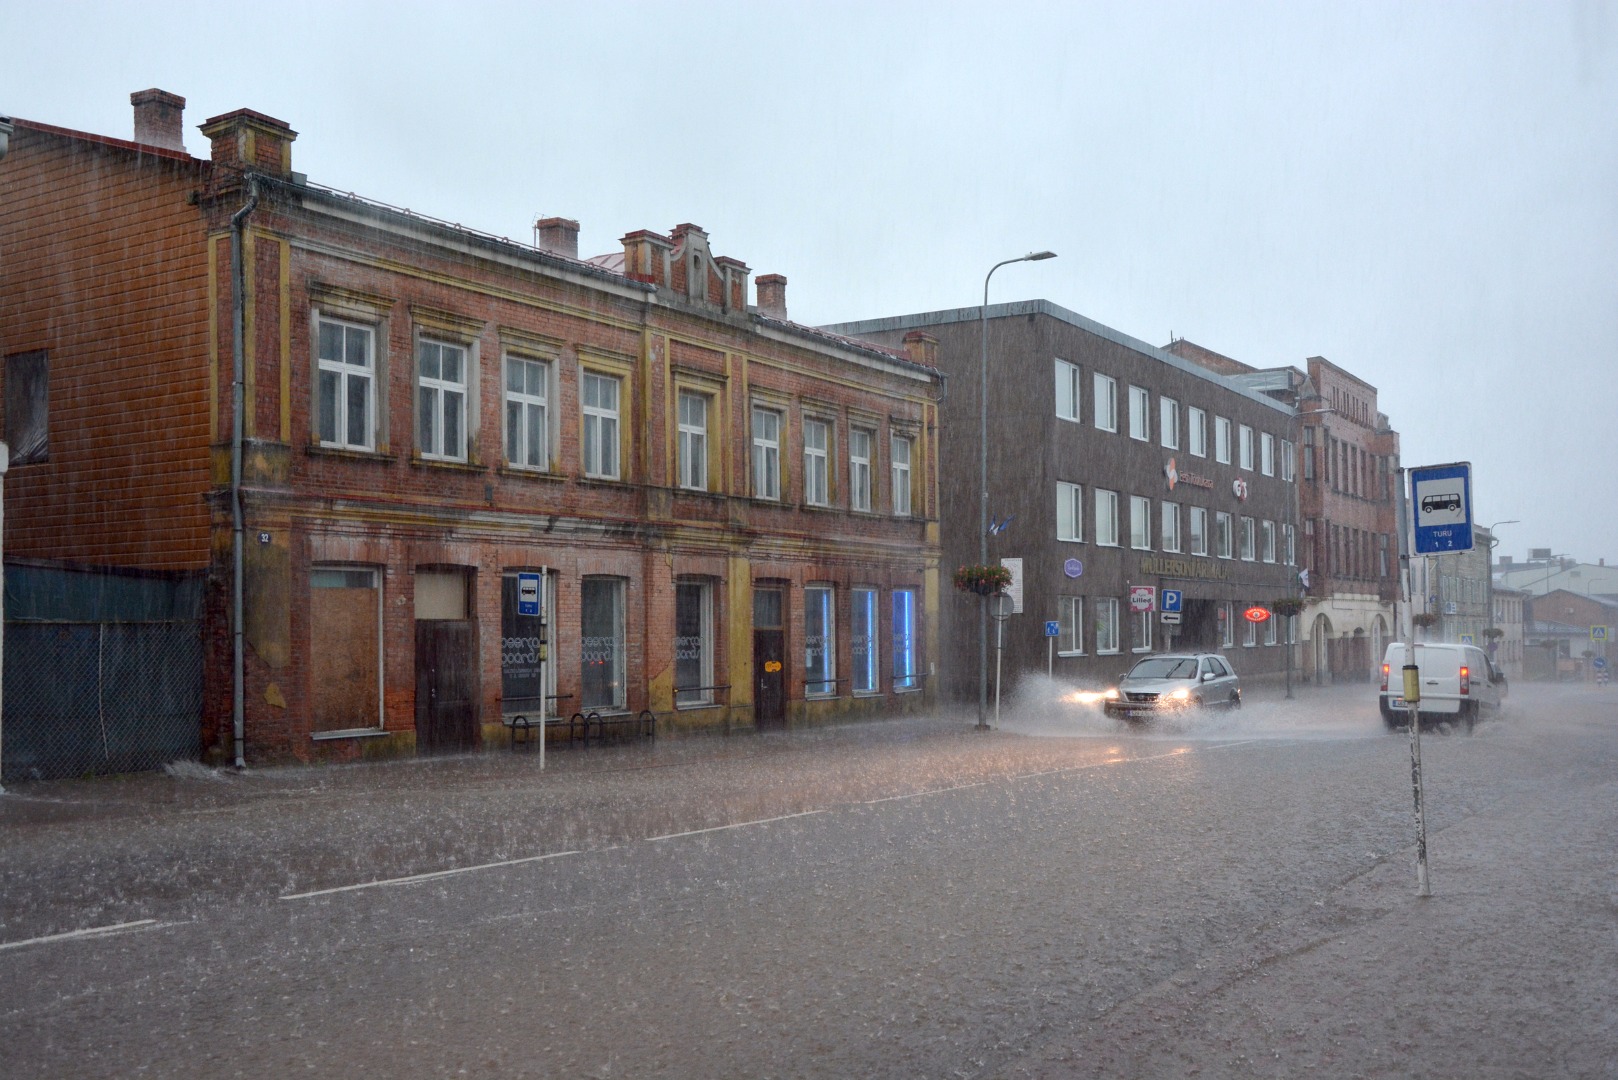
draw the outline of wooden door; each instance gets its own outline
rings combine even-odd
[[[755,720],[760,728],[784,726],[787,676],[785,659],[784,598],[781,588],[754,588],[754,642],[753,653]]]
[[[453,753],[477,749],[480,742],[478,716],[477,625],[472,620],[421,620],[416,622],[416,728],[418,753]]]

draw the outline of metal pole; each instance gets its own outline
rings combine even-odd
[[[980,398],[979,402],[980,468],[980,519],[978,564],[985,567],[988,563],[989,502],[989,486],[987,452],[988,409],[987,404],[988,385],[987,368],[988,360],[986,315],[990,280],[994,272],[1002,266],[1025,261],[1040,261],[1055,257],[1054,252],[1042,251],[1002,261],[994,265],[985,277],[982,305],[980,309]],[[979,694],[977,730],[987,730],[987,668],[989,597],[983,594],[980,598],[979,629]]]
[[[1424,814],[1424,796],[1422,782],[1419,710],[1420,690],[1419,667],[1415,662],[1414,631],[1407,507],[1405,469],[1399,471],[1400,496],[1398,509],[1400,556],[1404,566],[1404,580],[1407,614],[1405,625],[1405,650],[1402,677],[1410,730],[1411,773],[1417,848],[1415,861],[1419,896],[1431,896]],[[1430,569],[1424,559],[1424,577],[1430,576]]]
[[[997,619],[996,634],[995,694],[994,705],[994,723],[997,728],[1000,722],[1000,699],[1001,671],[1003,651],[1003,637],[1004,619]]]

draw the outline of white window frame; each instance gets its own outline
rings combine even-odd
[[[1221,648],[1232,648],[1235,644],[1235,627],[1236,615],[1233,602],[1229,601],[1223,601],[1219,610],[1223,612],[1225,617],[1222,621]]]
[[[809,505],[823,507],[830,505],[829,472],[829,456],[832,439],[830,422],[816,417],[805,417],[803,421],[804,433],[804,469],[803,490],[804,502]]]
[[[1240,469],[1250,471],[1254,470],[1254,431],[1252,427],[1245,424],[1240,424],[1238,432],[1238,446],[1239,458],[1238,465]]]
[[[872,508],[872,458],[875,436],[869,429],[852,428],[849,435],[850,488],[850,509],[859,512],[870,512]]]
[[[915,692],[921,689],[920,662],[924,643],[919,624],[921,616],[917,590],[909,587],[893,589],[890,604],[893,661],[892,666],[893,689],[895,693]],[[905,633],[901,634],[900,619],[901,607],[906,618]]]
[[[1296,555],[1296,530],[1292,524],[1284,524],[1282,528],[1283,536],[1283,545],[1285,565],[1290,566],[1295,565]]]
[[[1232,517],[1228,512],[1215,511],[1215,552],[1217,558],[1230,559],[1234,558],[1234,525]]]
[[[1147,497],[1130,495],[1130,545],[1133,550],[1152,550],[1151,500]]]
[[[1150,397],[1148,389],[1130,384],[1128,388],[1129,406],[1129,438],[1139,441],[1150,441]]]
[[[824,698],[837,696],[837,669],[836,592],[832,583],[813,583],[804,587],[804,673],[806,698]],[[825,622],[820,642],[823,660],[819,678],[811,679],[813,638],[810,632],[810,620],[818,613],[824,617]]]
[[[883,624],[879,590],[869,586],[855,586],[851,591],[851,628],[850,632],[851,678],[851,691],[857,696],[881,693],[882,672],[879,628]],[[864,634],[859,634],[863,624]]]
[[[1137,653],[1146,653],[1152,651],[1153,627],[1153,620],[1154,612],[1148,611],[1132,612],[1134,626],[1132,636],[1133,643],[1131,651]]]
[[[1214,428],[1215,436],[1215,460],[1221,464],[1231,464],[1231,421],[1227,418],[1216,415]]]
[[[1180,504],[1162,499],[1160,503],[1160,547],[1164,552],[1177,553],[1181,552],[1180,515]]]
[[[1206,458],[1208,452],[1206,412],[1199,407],[1191,406],[1188,410],[1188,451],[1194,456]]]
[[[1055,410],[1057,418],[1074,422],[1080,422],[1080,410],[1082,406],[1080,377],[1081,373],[1078,366],[1060,358],[1055,358],[1054,363],[1055,387]]]
[[[1116,655],[1120,650],[1119,602],[1117,598],[1105,597],[1094,600],[1095,617],[1094,632],[1095,651],[1097,655]]]
[[[1179,403],[1174,399],[1160,394],[1159,399],[1160,433],[1160,442],[1163,447],[1171,449],[1179,449]]]
[[[1083,508],[1083,489],[1081,485],[1059,481],[1057,485],[1056,500],[1056,540],[1068,542],[1083,542],[1084,513]]]
[[[1117,381],[1113,378],[1098,372],[1093,374],[1093,415],[1094,425],[1098,430],[1115,433],[1118,429]]]
[[[1266,563],[1275,563],[1277,554],[1276,533],[1276,522],[1266,519],[1261,522],[1260,529],[1260,559]]]
[[[417,450],[423,459],[463,462],[467,460],[471,351],[465,344],[423,334],[418,337],[416,351],[417,420],[416,428]],[[452,357],[458,361],[460,378],[444,376],[445,361]],[[427,375],[428,357],[435,352],[437,375]],[[451,419],[455,423],[453,440],[448,435]]]
[[[755,404],[752,409],[751,435],[752,447],[751,462],[752,498],[778,502],[781,497],[780,455],[784,417],[779,410]]]
[[[551,429],[549,408],[551,365],[547,360],[507,352],[505,356],[504,405],[506,462],[510,467],[538,471],[549,471],[551,457]]]
[[[1275,444],[1274,435],[1263,431],[1260,435],[1260,471],[1263,476],[1275,476]]]
[[[1264,625],[1265,629],[1265,635],[1264,644],[1267,646],[1274,646],[1278,644],[1278,632],[1277,625],[1283,617],[1272,613],[1271,617],[1265,621]]]
[[[1248,619],[1243,615],[1242,620],[1244,627],[1243,640],[1242,644],[1244,648],[1253,648],[1258,646],[1258,624]]]
[[[1209,528],[1208,509],[1198,506],[1191,506],[1189,510],[1189,555],[1207,556],[1209,552]]]
[[[895,517],[910,517],[913,512],[913,499],[912,482],[913,478],[912,459],[914,440],[907,435],[895,434],[890,437],[890,451],[892,510]]]
[[[377,390],[376,327],[321,314],[317,316],[316,339],[316,432],[320,445],[346,450],[373,451],[376,446],[377,422]],[[359,420],[364,430],[357,435],[352,432],[349,399],[355,383],[364,385],[366,398],[363,418]],[[328,375],[335,380],[334,393],[331,404],[332,438],[324,437],[326,402],[320,386]],[[324,330],[327,325],[340,329],[338,356],[323,356]],[[348,359],[349,333],[357,334],[364,343],[364,363],[354,363]]]
[[[714,615],[714,581],[707,578],[685,578],[676,580],[675,619],[673,630],[677,683],[679,663],[683,660],[696,660],[698,689],[675,690],[675,708],[693,708],[714,705],[714,657],[716,646]],[[681,635],[678,621],[681,613],[680,595],[682,590],[696,590],[698,608],[696,613],[698,624],[696,635]],[[694,657],[681,655],[682,651],[695,649],[698,654]]]
[[[1096,488],[1094,492],[1095,520],[1095,542],[1097,546],[1120,547],[1119,492]]]
[[[1058,596],[1058,622],[1060,630],[1056,647],[1059,655],[1068,656],[1084,656],[1083,614],[1084,602],[1083,597],[1073,596]]]
[[[581,465],[586,477],[592,479],[617,480],[620,475],[620,411],[622,396],[622,380],[616,375],[586,369],[580,373],[580,403],[583,434],[581,452]],[[610,405],[604,402],[605,396],[611,396]]]
[[[1280,473],[1283,480],[1289,482],[1295,482],[1296,470],[1296,450],[1294,445],[1290,440],[1282,439],[1280,443]]]
[[[677,393],[678,427],[677,457],[678,461],[678,484],[683,490],[708,491],[708,419],[711,401],[710,396],[695,390],[681,388]]]
[[[1256,561],[1256,533],[1255,518],[1243,515],[1240,519],[1240,532],[1239,536],[1240,552],[1240,560],[1249,562]]]

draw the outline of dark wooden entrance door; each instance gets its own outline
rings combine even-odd
[[[476,749],[479,744],[478,713],[477,624],[469,620],[421,620],[416,623],[416,728],[418,753],[450,753]]]
[[[785,722],[786,680],[783,593],[780,588],[754,588],[754,646],[753,653],[755,720],[760,728],[783,726]]]

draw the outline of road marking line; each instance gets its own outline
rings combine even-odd
[[[760,819],[689,831],[646,838],[644,842],[658,842],[666,840],[693,836],[788,820],[820,814],[828,812],[825,808],[764,819]]]
[[[483,870],[519,865],[579,854],[575,849],[541,855],[413,875],[397,878],[380,880],[280,896],[281,900],[295,900],[378,887],[385,887],[410,884]]]
[[[5,950],[40,944],[100,937],[138,930],[154,928],[160,925],[155,919],[146,919],[129,922],[79,930],[19,941],[0,944],[0,950]]]

